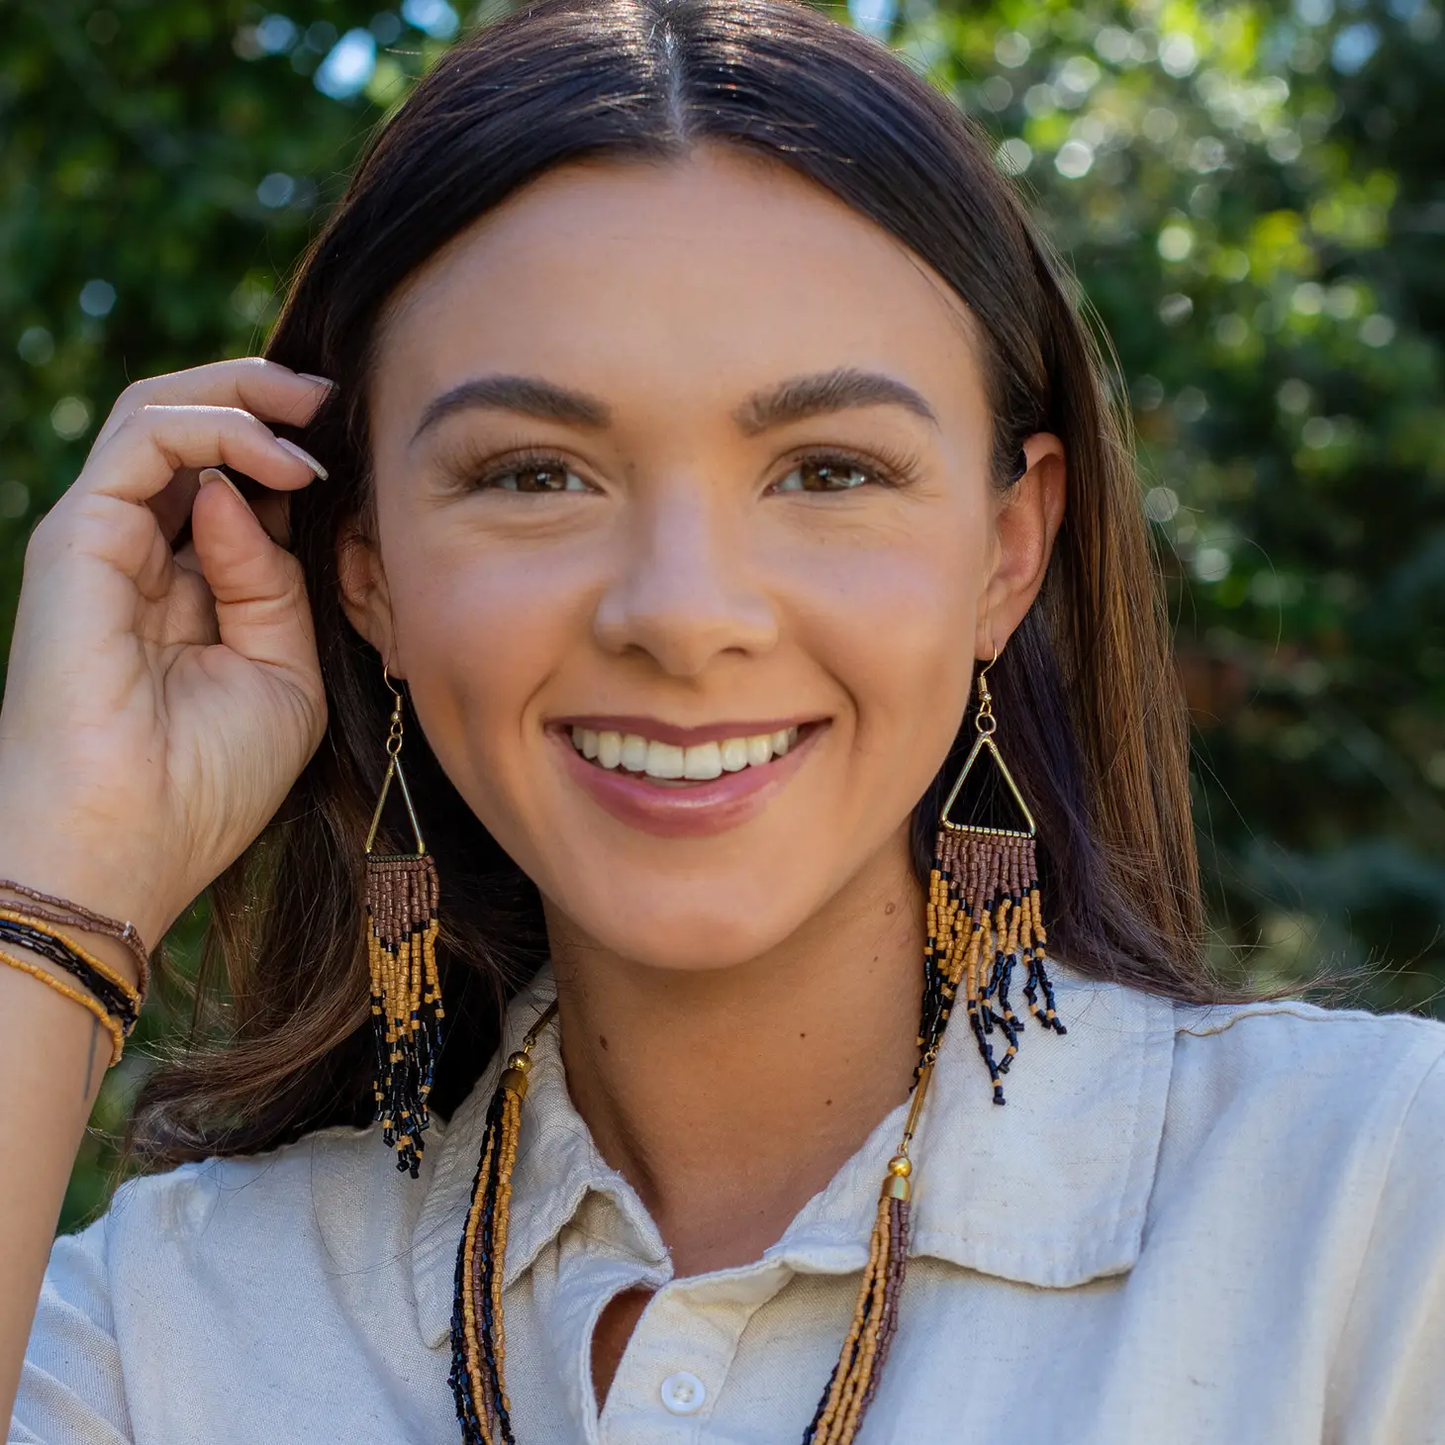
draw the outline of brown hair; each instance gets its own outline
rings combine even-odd
[[[1073,286],[969,122],[886,48],[790,0],[539,0],[449,51],[380,133],[298,274],[268,353],[293,368],[336,378],[340,392],[298,439],[326,461],[332,478],[295,499],[291,543],[307,574],[329,704],[327,735],[276,820],[214,888],[196,1034],[186,1051],[150,1076],[137,1103],[133,1139],[150,1165],[271,1147],[316,1126],[369,1119],[368,975],[360,938],[359,862],[369,810],[379,788],[388,706],[379,660],[348,625],[340,607],[335,548],[344,528],[366,518],[369,478],[366,384],[378,314],[399,284],[450,238],[551,166],[586,157],[676,158],[702,142],[748,147],[814,180],[902,241],[950,284],[976,317],[993,407],[995,472],[1005,487],[1022,438],[1044,429],[1062,437],[1070,464],[1070,503],[1041,595],[992,672],[1011,765],[1040,823],[1040,861],[1056,953],[1078,971],[1190,1001],[1213,996],[1201,949],[1201,902],[1189,800],[1186,721],[1133,467],[1127,420],[1110,401],[1103,352],[1072,298]],[[504,997],[542,961],[547,947],[535,890],[465,806],[413,727],[407,746],[414,793],[443,882],[445,922],[440,954],[450,1025],[433,1098],[443,1115],[472,1087],[495,1047]],[[915,832],[920,877],[954,755],[917,807]],[[218,969],[229,988],[224,1010],[216,1004]]]

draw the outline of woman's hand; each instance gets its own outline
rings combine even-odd
[[[75,483],[39,524],[28,546],[0,727],[0,873],[135,923],[151,947],[195,896],[245,848],[275,811],[320,740],[325,722],[324,697],[301,570],[215,466],[228,465],[281,494],[307,486],[317,470],[299,449],[273,436],[266,421],[306,424],[324,399],[330,384],[251,357],[137,382],[119,398]],[[257,505],[273,534],[284,537],[284,495]],[[190,542],[176,552],[171,544],[190,518]]]

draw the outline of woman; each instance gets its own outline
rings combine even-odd
[[[884,49],[784,0],[546,0],[449,54],[388,126],[302,269],[266,359],[219,363],[131,387],[30,548],[0,733],[3,874],[0,1077],[24,1139],[0,1212],[4,1361],[17,1441],[719,1441],[1422,1442],[1440,1439],[1445,1410],[1445,1031],[1425,1021],[1216,1000],[1203,960],[1183,721],[1125,437],[1063,275],[965,123]],[[213,953],[230,980],[213,1039],[150,1079],[135,1136],[156,1171],[123,1190],[106,1218],[45,1254],[107,1037],[123,1043],[146,949],[213,879]]]

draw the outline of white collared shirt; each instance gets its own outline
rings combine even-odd
[[[896,1340],[858,1445],[1442,1445],[1445,1434],[1445,1026],[1281,1003],[1202,1010],[1061,974],[1058,991],[1066,1038],[1028,1029],[1003,1108],[994,1107],[967,1029],[950,1031],[915,1148],[914,1238]],[[374,1131],[328,1129],[266,1156],[190,1166],[124,1186],[104,1219],[53,1248],[9,1440],[54,1445],[212,1445],[227,1442],[453,1445],[460,1437],[447,1380],[454,1263],[496,1064],[445,1129],[436,1127],[419,1182],[398,1175]],[[666,1247],[634,1190],[602,1161],[567,1095],[553,1029],[540,1038],[523,1122],[505,1278],[508,1389],[518,1445],[793,1444],[802,1440],[851,1318],[880,1181],[903,1121],[896,1110],[755,1264],[674,1280]],[[599,1417],[590,1377],[590,1331],[608,1299],[634,1285],[653,1290]],[[551,991],[545,976],[512,1006],[507,1051]]]

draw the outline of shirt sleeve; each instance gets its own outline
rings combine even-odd
[[[33,1324],[8,1437],[10,1445],[131,1445],[132,1437],[111,1303],[107,1262],[107,1218],[103,1218],[81,1233],[58,1238],[53,1246]]]
[[[1332,1371],[1335,1399],[1324,1445],[1445,1445],[1445,1056],[1437,1055],[1417,1090],[1393,1142],[1387,1173]]]

